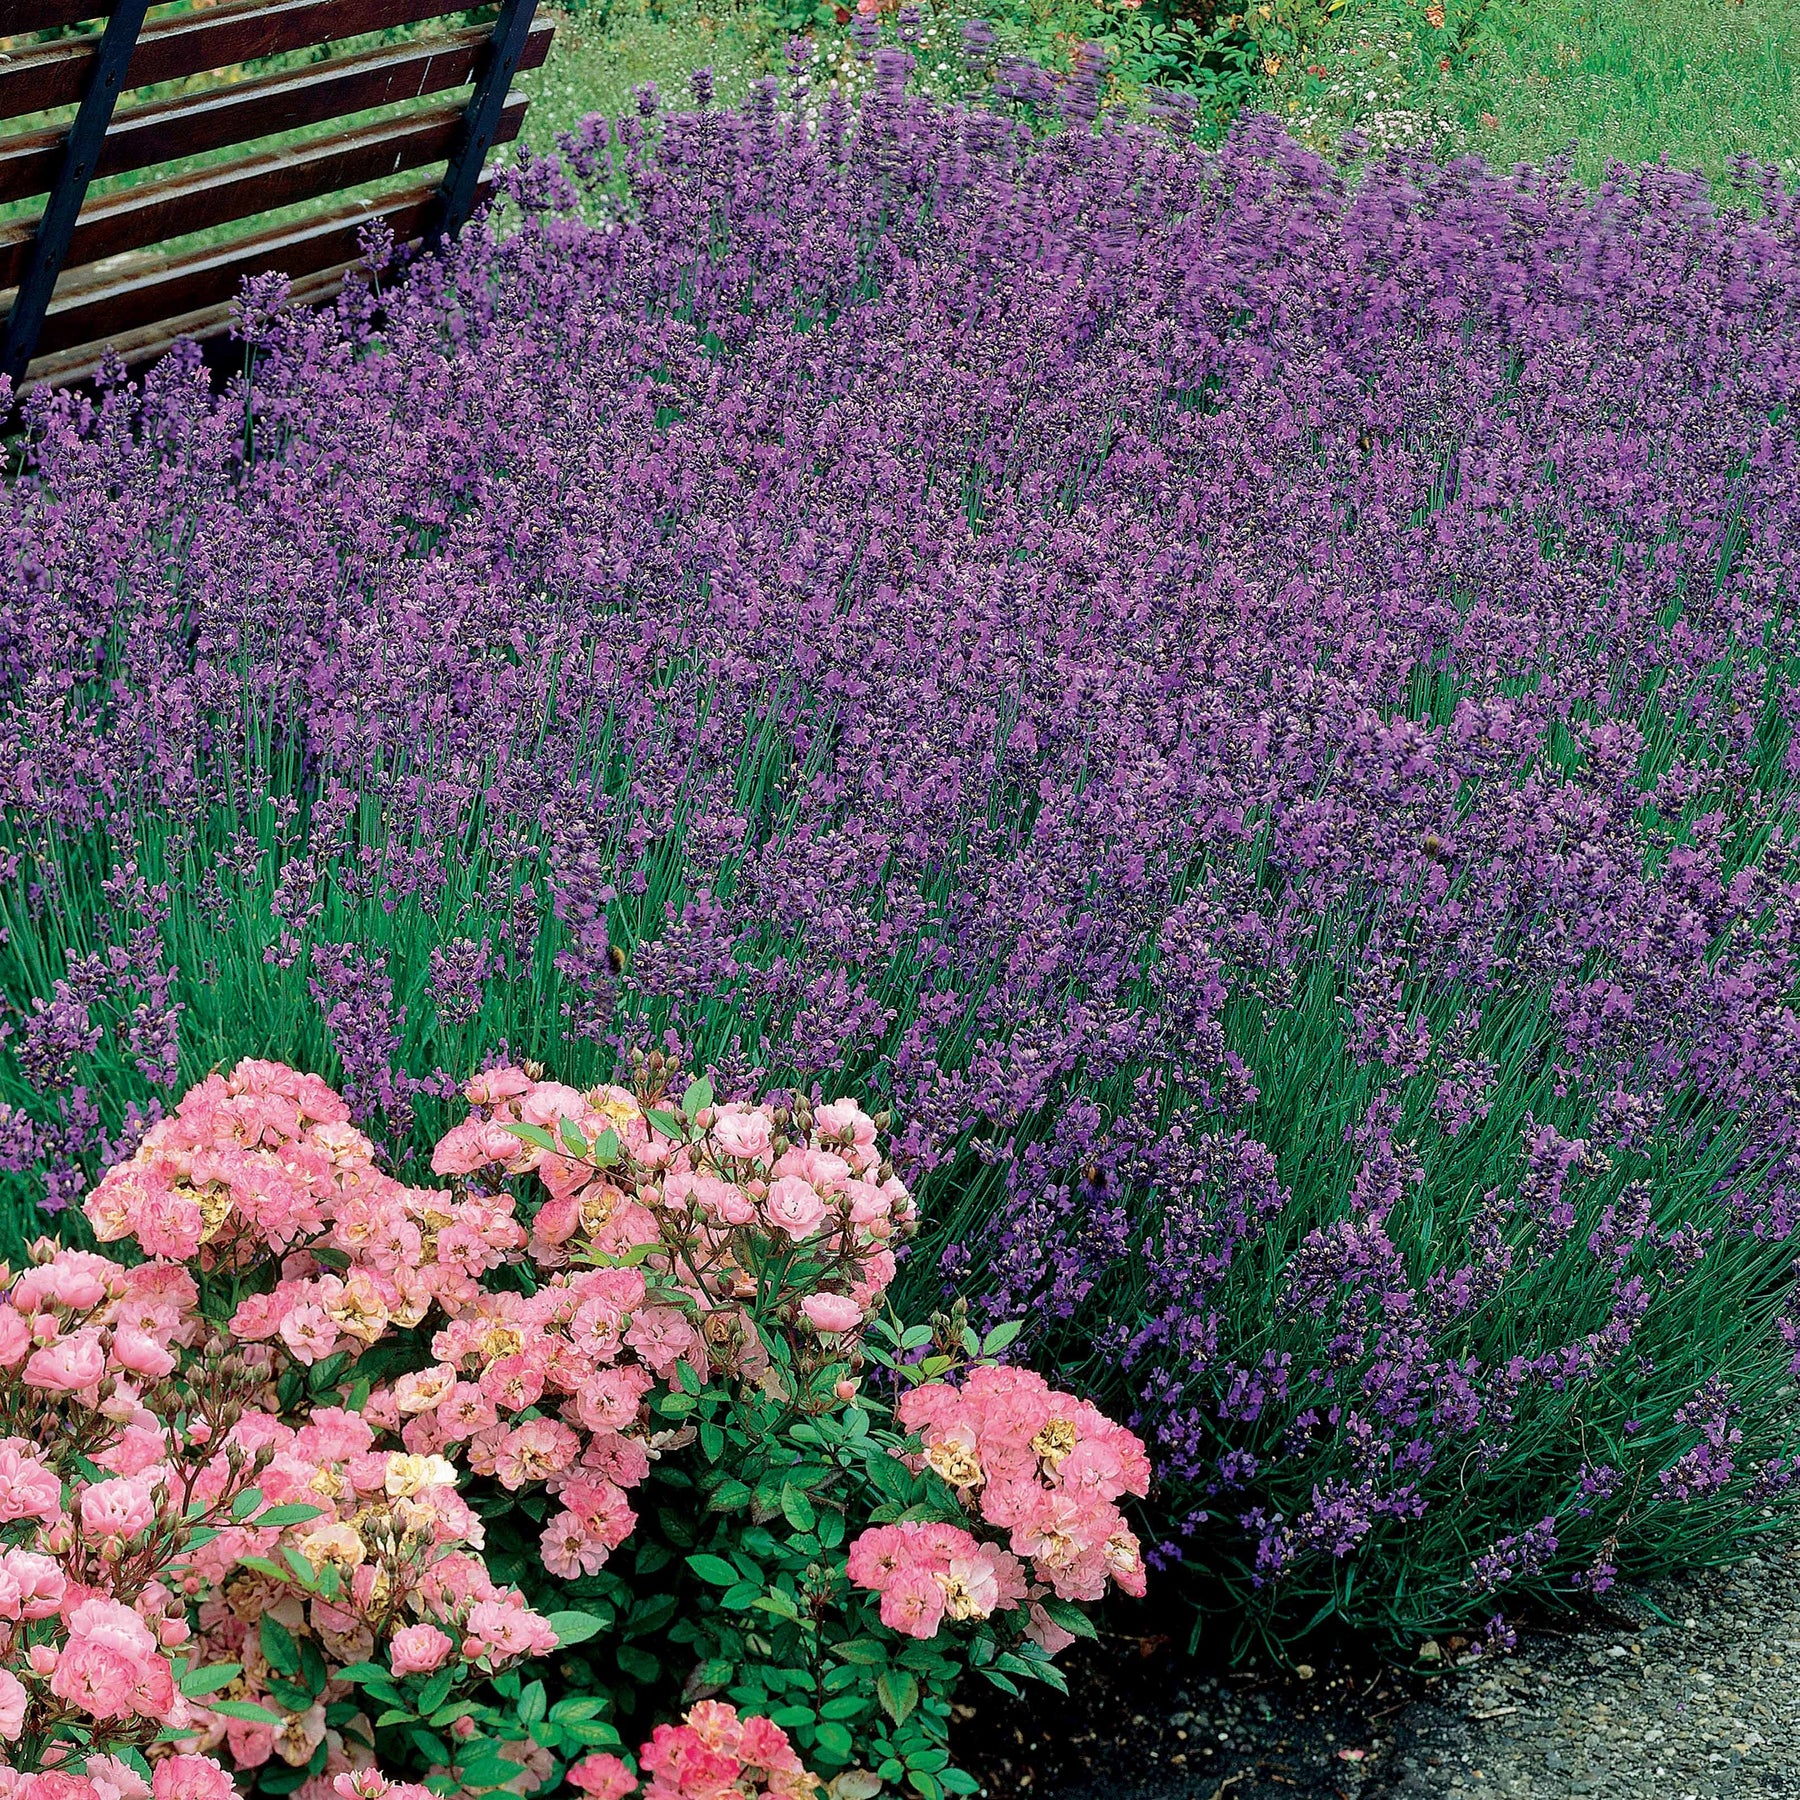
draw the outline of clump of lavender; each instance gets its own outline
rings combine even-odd
[[[1584,193],[1565,174],[1365,160],[1348,175],[1251,119],[1209,153],[1160,128],[1050,131],[1053,78],[1007,60],[994,111],[934,107],[891,46],[860,115],[834,89],[812,138],[772,104],[621,120],[507,180],[501,210],[383,289],[378,355],[367,305],[277,316],[259,289],[251,383],[215,400],[186,356],[92,401],[33,399],[21,478],[0,496],[0,739],[1,1180],[17,1238],[150,1120],[165,1080],[247,1052],[338,1065],[401,1163],[430,1141],[424,1079],[447,1036],[474,1065],[499,1041],[579,1082],[609,1078],[623,1049],[667,1046],[734,1086],[851,1090],[895,1112],[897,1150],[934,1223],[902,1277],[934,1297],[949,1283],[1144,1431],[1160,1471],[1151,1541],[1281,1630],[1325,1609],[1398,1630],[1483,1620],[1742,1545],[1800,1493],[1788,1384],[1800,1345],[1798,975],[1800,209],[1773,172],[1755,174],[1756,213],[1712,210],[1698,179],[1651,167]],[[1083,62],[1061,92],[1079,127],[1103,77]],[[144,896],[102,892],[128,842]]]
[[[396,1006],[384,955],[368,955],[351,943],[313,945],[307,988],[317,1005],[343,1071],[342,1091],[358,1124],[367,1126],[382,1123],[395,1138],[403,1139],[413,1126],[412,1081],[396,1064],[406,1010]]]

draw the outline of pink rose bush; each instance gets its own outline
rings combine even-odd
[[[854,1664],[871,1715],[852,1732],[842,1689],[795,1742],[758,1710],[704,1701],[625,1761],[602,1694],[549,1695],[523,1673],[637,1604],[614,1559],[640,1525],[633,1497],[667,1458],[695,1468],[713,1520],[752,1502],[786,1520],[817,1599],[803,1616],[774,1575],[771,1606],[836,1634],[885,1630],[896,1652],[952,1623],[980,1632],[1004,1618],[1015,1667],[1068,1641],[1049,1609],[1143,1587],[1139,1549],[1117,1506],[1149,1479],[1139,1440],[1030,1374],[988,1365],[910,1388],[892,1416],[863,1386],[905,1336],[884,1299],[918,1213],[881,1145],[885,1121],[850,1101],[724,1101],[653,1055],[634,1064],[634,1084],[577,1091],[524,1067],[496,1067],[465,1084],[470,1113],[436,1145],[432,1188],[390,1174],[329,1085],[276,1063],[245,1061],[196,1085],[86,1197],[95,1236],[139,1261],[40,1244],[31,1267],[0,1278],[0,1800],[221,1800],[238,1785],[314,1800],[419,1800],[427,1792],[534,1794],[566,1782],[587,1795],[687,1800],[816,1795],[808,1761],[831,1768],[940,1745],[948,1704],[935,1692],[890,1742],[875,1733],[875,1665]],[[677,1600],[659,1655],[746,1656],[711,1595],[756,1563],[689,1554],[707,1587]],[[803,1441],[847,1445],[820,1503],[859,1534],[821,1538]],[[888,1506],[889,1475],[946,1515]],[[958,1366],[960,1319],[935,1370]],[[498,1524],[510,1582],[489,1569]],[[565,1588],[601,1612],[558,1612]]]
[[[0,1791],[57,1800],[149,1800],[152,1784],[132,1763],[170,1727],[182,1730],[194,1717],[180,1674],[191,1665],[194,1632],[180,1571],[181,1556],[223,1523],[261,1508],[256,1453],[230,1434],[262,1374],[206,1330],[197,1312],[198,1290],[185,1271],[162,1264],[125,1269],[99,1255],[41,1243],[27,1269],[0,1271],[0,1617]],[[231,1790],[230,1778],[215,1760],[195,1757],[156,1786],[160,1800]]]

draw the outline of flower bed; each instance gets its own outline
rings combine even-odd
[[[722,1102],[849,1093],[881,1112],[924,1225],[894,1277],[905,1311],[968,1298],[974,1335],[1025,1318],[1015,1352],[1150,1443],[1149,1562],[1259,1628],[1451,1626],[1735,1547],[1778,1525],[1793,1496],[1793,877],[1795,209],[1771,178],[1755,215],[1713,211],[1698,180],[1652,168],[1601,190],[1395,158],[1347,178],[1255,122],[1214,155],[1127,130],[1049,136],[911,100],[888,53],[860,118],[829,102],[811,138],[769,86],[745,110],[594,125],[512,183],[507,219],[384,294],[305,321],[247,304],[253,382],[216,403],[179,360],[94,413],[43,403],[5,526],[7,993],[5,1146],[23,1235],[32,1193],[67,1211],[193,1079],[246,1051],[326,1072],[407,1181],[462,1114],[451,1076],[536,1057],[583,1093],[654,1053],[706,1072]],[[914,1548],[935,1580],[966,1548]]]

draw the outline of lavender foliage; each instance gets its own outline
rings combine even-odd
[[[1157,1448],[1160,1560],[1207,1572],[1264,1619],[1487,1620],[1526,1593],[1569,1595],[1746,1540],[1793,1497],[1800,1046],[1795,1012],[1800,211],[1773,176],[1749,172],[1736,210],[1670,169],[1617,170],[1603,186],[1393,157],[1346,175],[1251,120],[1214,153],[1092,119],[1101,65],[1081,64],[1057,135],[908,98],[898,51],[856,119],[836,94],[816,136],[767,92],[746,108],[598,121],[509,180],[506,207],[381,295],[301,318],[255,303],[252,385],[215,400],[191,357],[99,400],[34,399],[25,462],[0,515],[0,779],[6,882],[0,1166],[22,1232],[152,1116],[159,1097],[224,1054],[269,1053],[339,1073],[402,1164],[437,1121],[431,1072],[466,1073],[500,1042],[584,1080],[633,1046],[670,1043],[725,1082],[846,1083],[894,1108],[938,1238],[907,1266],[915,1287],[960,1286],[1129,1415]],[[1045,108],[1049,78],[1002,63],[1002,98]]]

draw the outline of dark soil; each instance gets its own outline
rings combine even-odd
[[[1018,1701],[990,1689],[965,1693],[972,1704],[958,1707],[953,1752],[993,1800],[1357,1800],[1444,1792],[1461,1752],[1462,1721],[1430,1703],[1426,1687],[1352,1647],[1295,1672],[1233,1668],[1222,1660],[1188,1656],[1169,1639],[1112,1634],[1071,1648],[1059,1661],[1070,1679],[1068,1697],[1041,1688]]]

